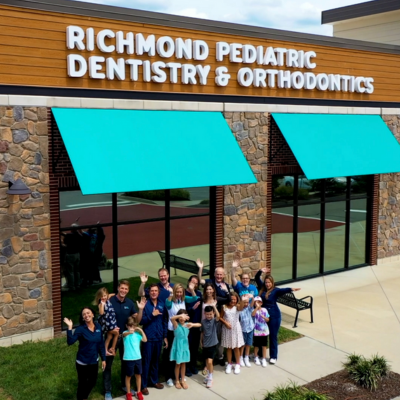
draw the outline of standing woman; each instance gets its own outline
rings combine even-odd
[[[300,288],[279,288],[275,287],[275,281],[271,275],[266,275],[264,282],[261,279],[261,275],[264,270],[259,270],[255,277],[258,286],[260,290],[259,295],[262,299],[263,307],[266,308],[270,316],[268,324],[270,333],[269,336],[269,342],[270,364],[274,364],[277,362],[278,350],[278,334],[281,323],[281,313],[277,303],[277,298],[287,293],[300,290]]]
[[[68,326],[67,337],[67,344],[71,345],[79,340],[79,346],[76,361],[76,366],[78,378],[77,400],[84,400],[88,399],[90,393],[96,384],[98,373],[98,360],[100,355],[102,362],[102,368],[104,371],[106,364],[105,345],[101,326],[96,322],[94,322],[94,311],[88,307],[83,308],[79,319],[80,325],[72,332],[73,323],[69,318],[64,318],[64,323]]]

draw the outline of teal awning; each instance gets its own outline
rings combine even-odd
[[[128,110],[76,109],[52,108],[52,110],[81,188],[82,194],[93,194],[209,186],[256,183],[257,181],[235,138],[221,113],[208,112],[158,111]]]
[[[400,146],[393,134],[379,115],[349,115],[327,114],[283,114],[273,113],[272,115],[305,174],[308,179],[317,179],[347,176],[375,174],[400,172]]]

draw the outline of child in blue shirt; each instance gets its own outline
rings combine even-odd
[[[125,382],[127,391],[126,398],[128,400],[132,400],[132,395],[130,390],[131,382],[131,377],[135,374],[137,390],[137,396],[138,400],[143,400],[143,396],[141,392],[141,384],[142,364],[140,346],[141,341],[147,342],[147,338],[143,330],[136,325],[135,320],[131,317],[129,317],[126,325],[127,331],[123,332],[124,350],[123,359],[126,365],[126,375]]]

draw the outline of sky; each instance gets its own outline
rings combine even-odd
[[[365,2],[365,0],[86,0],[86,2],[117,6],[184,16],[251,25],[299,32],[332,36],[332,25],[321,25],[321,11]]]

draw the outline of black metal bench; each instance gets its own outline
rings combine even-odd
[[[196,275],[198,274],[198,267],[196,261],[177,256],[170,254],[170,267],[175,269],[175,275],[177,275],[176,268]],[[163,263],[164,268],[166,264],[166,256],[165,252],[159,251],[158,252]],[[209,275],[208,265],[203,268],[202,276],[206,276]]]
[[[293,293],[287,293],[277,298],[277,302],[283,305],[287,306],[296,310],[296,315],[294,323],[293,328],[297,327],[297,323],[298,317],[299,312],[303,310],[310,309],[311,319],[311,323],[313,323],[313,299],[310,295],[300,299],[296,298]],[[304,301],[309,297],[310,301]]]

